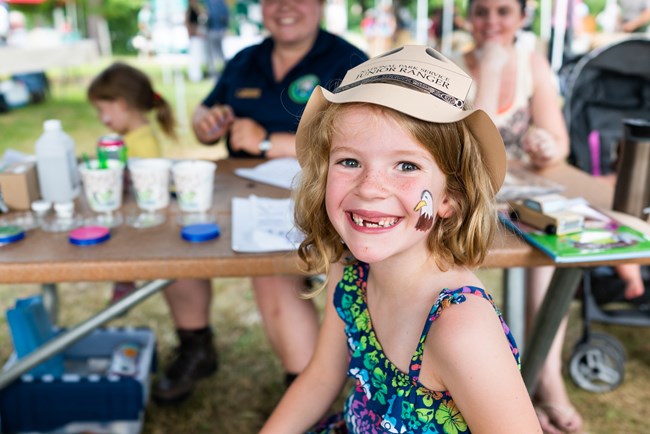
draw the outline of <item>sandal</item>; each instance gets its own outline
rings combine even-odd
[[[538,403],[537,405],[546,415],[551,423],[552,424],[563,433],[582,433],[583,421],[577,410],[571,406],[562,406],[550,403]]]

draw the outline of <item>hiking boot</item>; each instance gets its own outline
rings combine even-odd
[[[180,345],[176,348],[173,360],[152,389],[152,397],[157,404],[178,404],[190,396],[198,381],[215,373],[218,367],[218,357],[213,341],[213,335],[210,328],[198,330],[177,330]]]

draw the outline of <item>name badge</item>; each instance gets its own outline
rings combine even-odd
[[[261,93],[262,93],[260,88],[239,88],[241,89],[237,89],[235,94],[236,98],[245,99],[257,99],[261,97]]]

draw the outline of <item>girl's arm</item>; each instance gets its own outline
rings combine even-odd
[[[531,54],[533,82],[533,94],[530,105],[533,127],[525,140],[524,146],[531,158],[532,163],[538,167],[546,167],[565,160],[569,153],[569,140],[566,125],[561,111],[559,97],[551,70],[547,60],[536,52]]]
[[[432,326],[425,344],[425,353],[423,361],[423,370],[428,363],[433,363],[436,379],[449,391],[472,433],[529,434],[542,432],[531,401],[499,320],[491,304],[476,296],[467,295],[467,300],[459,306],[453,305],[445,309]]]
[[[305,370],[292,384],[262,429],[261,434],[280,434],[303,433],[314,425],[325,416],[331,405],[339,395],[345,382],[348,358],[344,325],[333,306],[333,296],[334,290],[342,275],[342,267],[336,264],[330,271],[324,320],[320,331],[316,349],[314,355]]]

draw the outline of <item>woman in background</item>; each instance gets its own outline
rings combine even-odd
[[[517,33],[525,23],[525,0],[470,0],[468,18],[471,25],[475,48],[455,60],[474,78],[476,85],[474,94],[470,96],[474,103],[474,107],[483,109],[493,118],[504,140],[509,158],[522,161],[538,168],[547,167],[565,161],[569,152],[569,143],[567,130],[561,111],[558,93],[548,60],[542,55],[519,48],[515,43]],[[560,327],[539,376],[539,381],[534,397],[538,418],[545,433],[552,434],[581,432],[583,423],[582,418],[573,406],[567,393],[562,375],[562,365],[561,354],[567,323],[566,317]],[[540,307],[554,271],[554,267],[538,267],[527,270],[527,317],[530,327]]]

